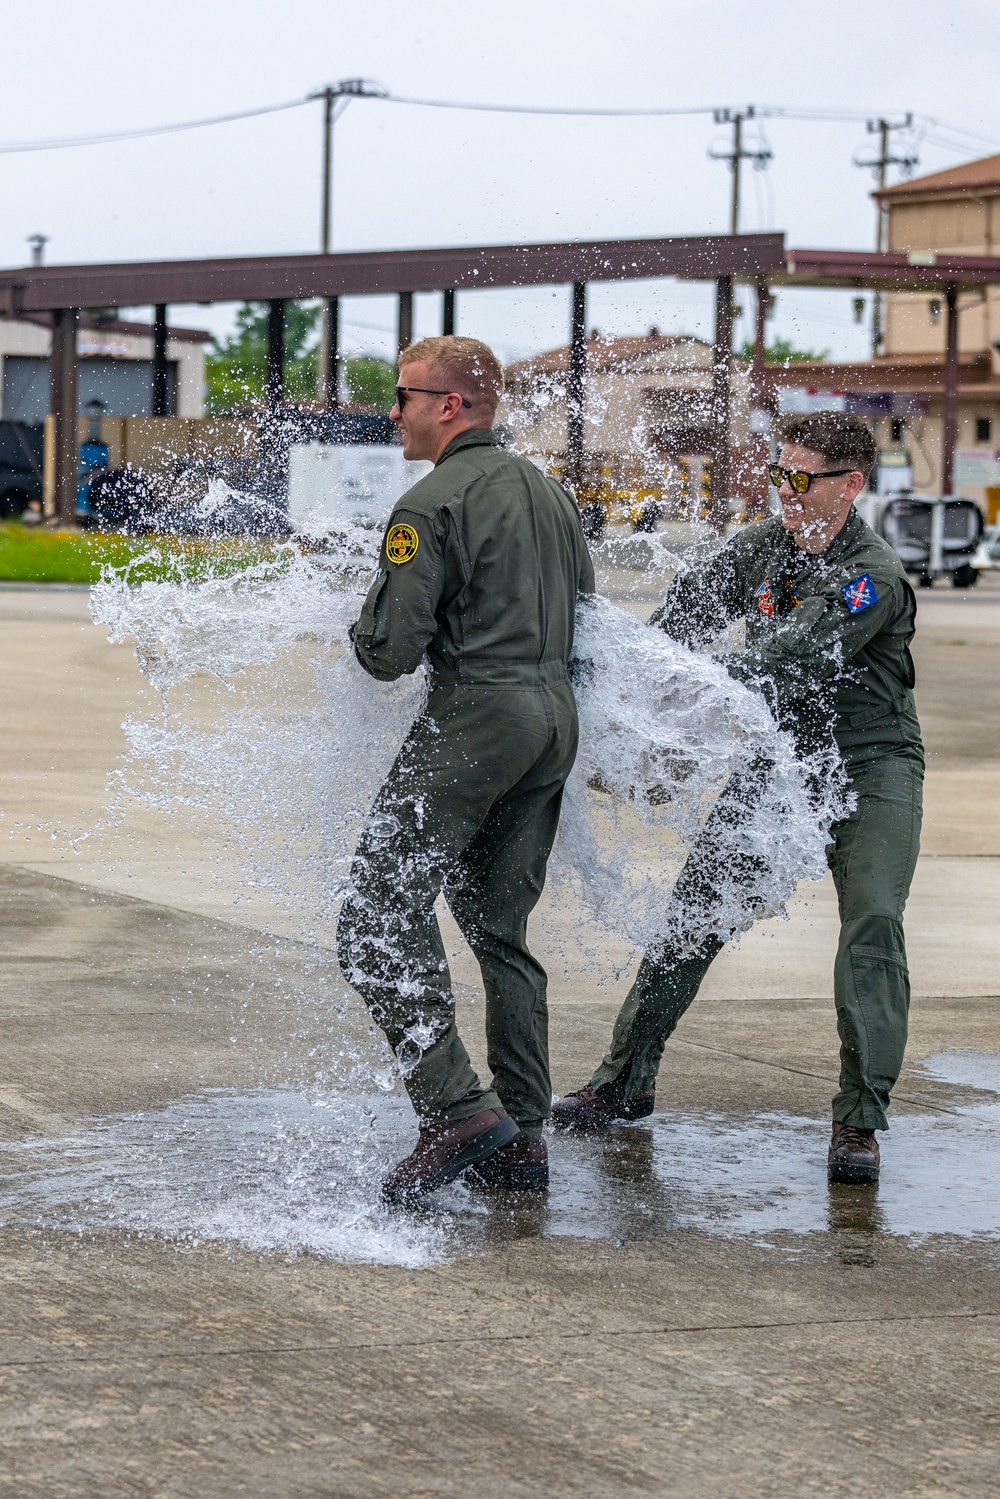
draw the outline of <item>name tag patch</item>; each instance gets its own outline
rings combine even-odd
[[[388,560],[398,565],[406,564],[416,555],[419,544],[418,534],[411,525],[403,523],[398,523],[390,527],[386,537],[385,548]]]
[[[841,591],[850,612],[856,614],[863,611],[878,602],[875,586],[869,574],[865,573],[842,587]]]
[[[769,619],[775,615],[775,602],[769,579],[766,577],[755,591],[754,596],[759,612]]]

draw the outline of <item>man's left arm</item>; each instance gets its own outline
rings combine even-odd
[[[428,517],[397,507],[384,534],[379,570],[351,635],[355,656],[366,671],[379,680],[390,681],[416,670],[437,630],[437,610],[443,589],[443,521],[440,516]]]
[[[831,680],[878,634],[898,616],[901,605],[897,583],[890,579],[874,579],[868,573],[848,582],[832,581],[820,592],[804,599],[792,612],[749,649],[724,661],[732,677],[752,685],[769,679],[782,700],[789,701],[804,698],[815,687]]]

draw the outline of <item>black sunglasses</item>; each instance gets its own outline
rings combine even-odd
[[[804,495],[809,489],[812,481],[819,478],[844,476],[857,470],[851,469],[813,473],[802,470],[790,470],[775,464],[768,467],[769,479],[777,490],[786,479],[795,494]]]
[[[395,403],[401,412],[404,407],[406,393],[426,393],[442,395],[456,393],[460,393],[444,390],[435,390],[419,387],[405,387],[398,384],[395,388]],[[471,409],[473,403],[468,399],[461,397],[463,407]]]

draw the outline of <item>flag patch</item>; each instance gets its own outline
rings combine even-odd
[[[849,583],[844,585],[841,590],[850,612],[855,614],[864,610],[878,602],[878,598],[874,584],[869,574],[865,573]]]
[[[769,579],[766,577],[755,591],[754,595],[759,612],[769,619],[775,615],[775,603],[771,588]]]

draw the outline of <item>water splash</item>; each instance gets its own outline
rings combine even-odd
[[[358,832],[376,791],[425,697],[422,673],[393,684],[375,683],[346,650],[347,629],[359,612],[377,546],[377,533],[356,524],[304,547],[293,540],[242,571],[194,582],[181,577],[133,584],[128,577],[109,577],[93,590],[92,613],[116,641],[133,638],[140,667],[162,696],[160,711],[125,724],[130,754],[116,781],[116,816],[134,804],[229,832],[248,888],[270,893],[291,932],[329,945]],[[828,824],[842,807],[836,776],[824,775],[819,800],[788,735],[778,730],[764,700],[729,677],[720,661],[672,641],[604,598],[580,610],[578,652],[585,664],[577,684],[581,723],[581,754],[567,790],[566,810],[551,869],[553,883],[580,898],[593,928],[645,946],[666,930],[666,893],[722,786],[735,771],[763,757],[773,768],[755,815],[732,836],[770,872],[750,908],[736,888],[715,914],[717,929],[731,936],[761,916],[779,913],[800,879],[822,877]],[[643,549],[647,570],[677,560],[654,544]]]
[[[364,1091],[274,1089],[242,1094],[217,1089],[177,1100],[163,1108],[114,1116],[63,1138],[0,1146],[0,1222],[82,1233],[122,1230],[190,1246],[205,1241],[239,1244],[259,1252],[310,1253],[351,1263],[372,1262],[422,1268],[461,1254],[483,1252],[512,1237],[570,1236],[621,1244],[630,1240],[670,1240],[691,1230],[718,1239],[751,1239],[763,1248],[826,1248],[845,1231],[875,1250],[880,1239],[895,1238],[918,1244],[1000,1240],[1000,1208],[994,1166],[1000,1134],[1000,1056],[952,1051],[928,1059],[919,1070],[931,1078],[982,1091],[982,1097],[935,1114],[909,1113],[897,1117],[883,1141],[883,1178],[878,1188],[828,1188],[825,1165],[830,1122],[773,1111],[752,1118],[668,1109],[642,1125],[620,1127],[603,1137],[555,1137],[550,1140],[551,1193],[488,1195],[457,1182],[440,1191],[420,1211],[385,1210],[377,1186],[385,1166],[412,1137],[412,1121],[404,1102]]]

